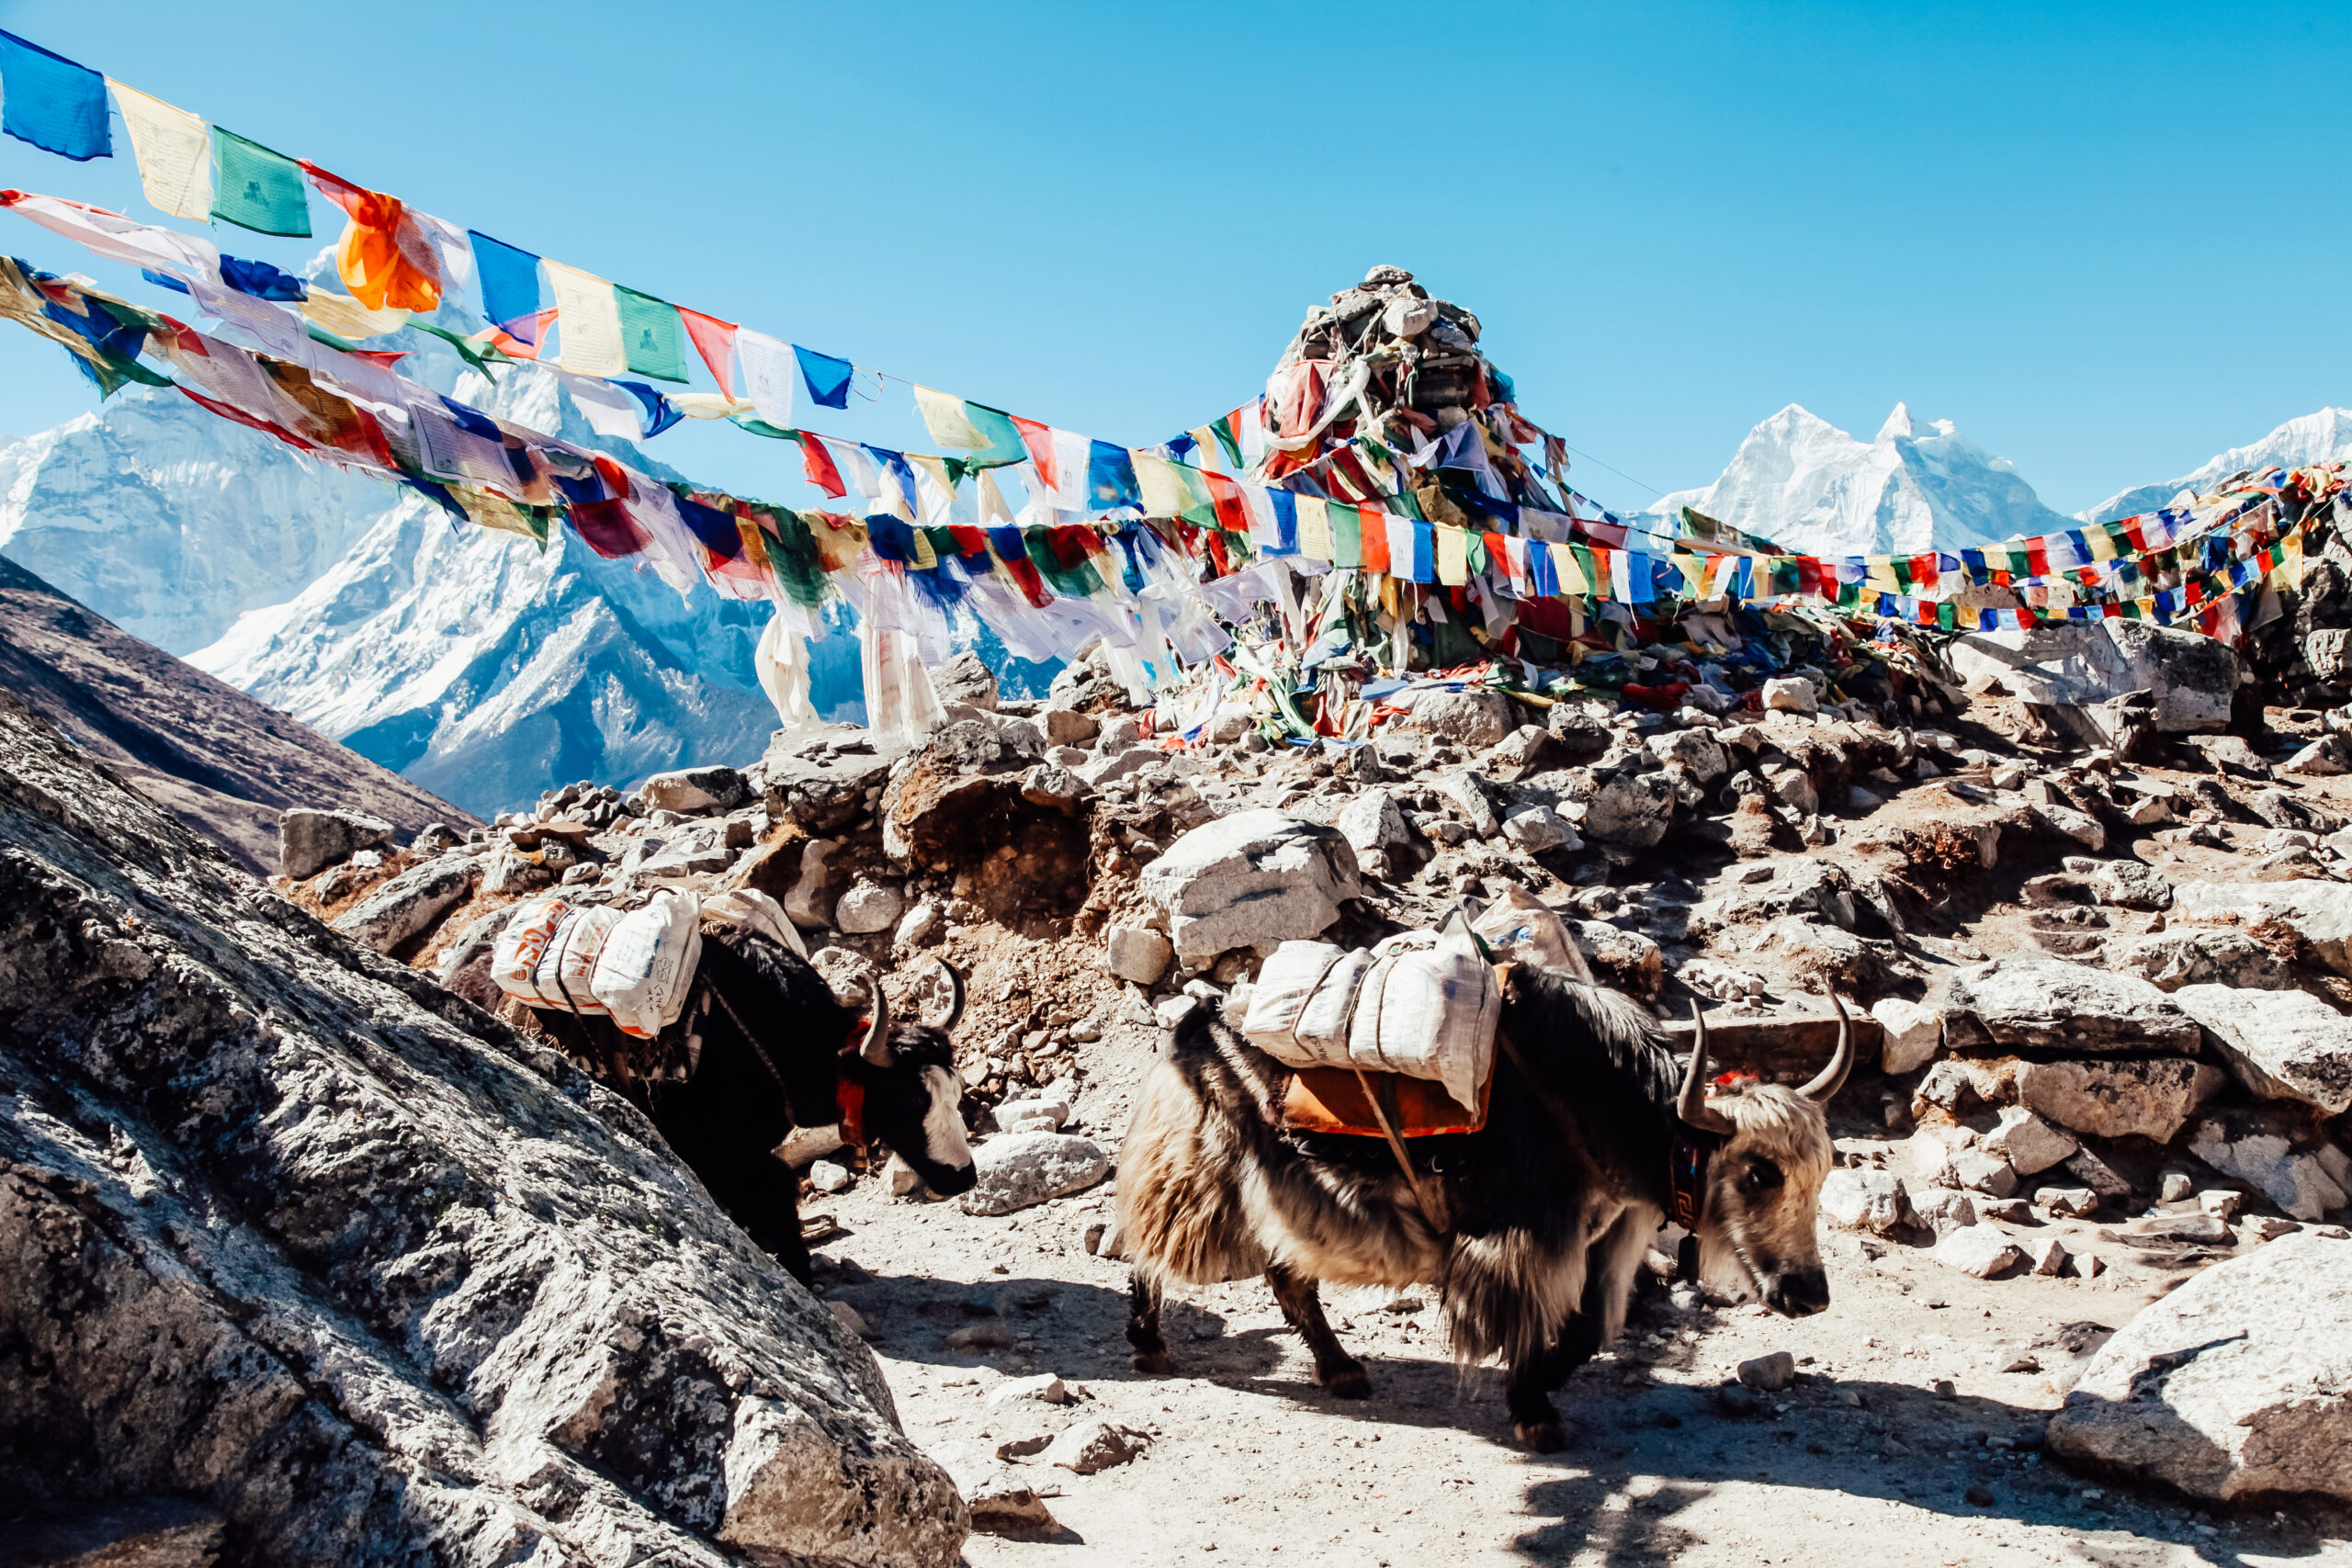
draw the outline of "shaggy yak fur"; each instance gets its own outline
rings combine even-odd
[[[774,1152],[794,1127],[823,1127],[843,1120],[839,1089],[846,1082],[860,1090],[867,1138],[899,1154],[941,1197],[962,1193],[978,1177],[957,1107],[962,1090],[946,1030],[910,1021],[890,1025],[861,1053],[861,1015],[839,1001],[824,978],[806,960],[764,936],[729,924],[707,926],[695,987],[677,1022],[650,1046],[622,1035],[608,1019],[537,1010],[532,1020],[564,1049],[636,1101],[729,1216],[804,1284],[811,1283],[810,1260],[797,1213],[798,1178]],[[631,1066],[638,1053],[691,1064],[684,1079],[641,1076]]]
[[[1540,1081],[1531,1092],[1507,1054],[1498,1052],[1489,1119],[1479,1133],[1412,1138],[1408,1144],[1440,1218],[1425,1215],[1383,1139],[1284,1132],[1277,1113],[1287,1071],[1222,1021],[1196,1009],[1142,1088],[1118,1166],[1117,1211],[1134,1268],[1128,1335],[1139,1371],[1169,1370],[1159,1310],[1168,1283],[1198,1285],[1264,1274],[1286,1318],[1313,1351],[1319,1383],[1343,1398],[1367,1394],[1365,1369],[1335,1338],[1318,1305],[1317,1284],[1436,1287],[1456,1359],[1466,1364],[1499,1355],[1508,1367],[1507,1404],[1518,1441],[1546,1452],[1566,1440],[1549,1393],[1623,1327],[1635,1273],[1669,1203],[1669,1166],[1683,1070],[1648,1015],[1631,1000],[1550,971],[1517,966],[1507,975],[1500,1027]],[[1788,1088],[1751,1084],[1708,1100],[1699,1115],[1723,1130],[1696,1136],[1713,1145],[1699,1233],[1702,1275],[1709,1288],[1798,1316],[1825,1309],[1829,1296],[1815,1238],[1815,1201],[1833,1157],[1822,1105]]]

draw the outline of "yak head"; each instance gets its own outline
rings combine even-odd
[[[1810,1315],[1828,1306],[1828,1288],[1816,1241],[1817,1196],[1834,1158],[1826,1119],[1826,1105],[1842,1086],[1854,1059],[1849,1019],[1834,995],[1840,1029],[1832,1060],[1816,1077],[1798,1089],[1747,1081],[1711,1099],[1707,1090],[1707,1046],[1703,1017],[1697,1016],[1694,1043],[1679,1093],[1678,1111],[1684,1123],[1720,1141],[1709,1163],[1697,1231],[1702,1283],[1723,1295],[1760,1300],[1769,1309],[1788,1316]]]
[[[955,993],[952,1010],[943,1024],[892,1023],[888,998],[878,983],[874,987],[874,1010],[866,1032],[855,1049],[842,1053],[842,1075],[863,1090],[863,1120],[867,1137],[886,1145],[906,1160],[933,1194],[948,1198],[969,1190],[977,1182],[977,1170],[959,1109],[961,1088],[949,1033],[964,1006],[961,977],[942,963]]]

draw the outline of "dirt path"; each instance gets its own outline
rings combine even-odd
[[[1328,1303],[1343,1339],[1371,1368],[1373,1398],[1352,1404],[1326,1395],[1261,1282],[1229,1284],[1170,1301],[1166,1322],[1177,1375],[1146,1379],[1127,1367],[1125,1266],[1086,1254],[1082,1233],[1107,1212],[1107,1191],[1080,1195],[1003,1219],[972,1218],[950,1204],[893,1203],[868,1179],[827,1205],[848,1232],[824,1246],[829,1292],[867,1319],[910,1435],[953,1464],[983,1463],[1001,1445],[1096,1417],[1147,1430],[1154,1440],[1143,1458],[1089,1477],[1020,1461],[1011,1468],[1044,1495],[1060,1530],[1035,1541],[974,1535],[969,1563],[1415,1565],[1450,1562],[2009,1564],[2085,1562],[2115,1567],[2352,1561],[2352,1521],[2332,1508],[2208,1515],[2174,1500],[2065,1473],[2035,1450],[2081,1352],[2116,1327],[2165,1287],[2162,1275],[2123,1267],[2098,1279],[1970,1280],[1900,1246],[1873,1260],[1853,1238],[1824,1232],[1835,1303],[1826,1314],[1793,1323],[1746,1309],[1677,1311],[1661,1296],[1640,1309],[1619,1348],[1580,1371],[1558,1401],[1577,1432],[1565,1453],[1534,1457],[1510,1447],[1495,1368],[1458,1374],[1437,1339],[1434,1303],[1343,1293]],[[1714,1392],[1740,1359],[1781,1349],[1797,1357],[1804,1381],[1746,1417],[1724,1413]],[[989,1398],[1005,1379],[1046,1371],[1083,1391],[1067,1406]],[[949,1332],[982,1324],[1003,1328],[1008,1348],[963,1355],[945,1348]],[[2028,1347],[2041,1371],[2003,1371]]]

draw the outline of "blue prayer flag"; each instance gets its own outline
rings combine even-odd
[[[1299,553],[1296,528],[1295,495],[1284,490],[1272,490],[1267,492],[1275,519],[1276,541],[1264,553],[1276,556],[1294,556]]]
[[[1142,507],[1142,496],[1128,450],[1097,439],[1091,443],[1088,473],[1090,505],[1096,510],[1110,510],[1125,506]]]
[[[793,352],[812,400],[819,405],[838,410],[846,410],[848,391],[854,367],[851,361],[822,355],[794,344]]]
[[[308,298],[308,288],[303,280],[265,261],[241,259],[224,254],[220,257],[221,280],[229,288],[263,299],[285,302],[300,302]]]
[[[103,75],[5,31],[0,31],[0,131],[50,152],[78,161],[111,156],[107,100]]]
[[[1434,582],[1435,579],[1433,526],[1430,523],[1418,521],[1411,524],[1412,540],[1409,581],[1421,583]]]
[[[677,423],[683,417],[674,405],[662,393],[646,383],[616,379],[611,383],[636,397],[642,408],[641,422],[644,438],[650,439]]]
[[[539,256],[470,230],[468,236],[475,257],[484,317],[522,343],[535,345],[538,343]]]

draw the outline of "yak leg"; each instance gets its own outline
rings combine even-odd
[[[1277,1264],[1268,1266],[1265,1277],[1286,1320],[1308,1345],[1315,1359],[1317,1382],[1338,1398],[1359,1399],[1369,1397],[1368,1377],[1362,1362],[1349,1355],[1340,1345],[1322,1312],[1315,1281]]]
[[[1130,1311],[1125,1335],[1134,1351],[1130,1362],[1135,1371],[1157,1374],[1168,1374],[1172,1368],[1159,1325],[1163,1291],[1139,1269],[1130,1272]]]
[[[1567,1445],[1567,1433],[1547,1393],[1549,1371],[1553,1358],[1548,1350],[1539,1348],[1510,1365],[1505,1401],[1512,1423],[1514,1441],[1535,1452],[1555,1452]]]
[[[766,1149],[707,1154],[690,1164],[719,1206],[741,1227],[752,1241],[775,1258],[802,1286],[814,1289],[811,1261],[797,1212],[798,1179],[791,1168]]]
[[[1629,1209],[1589,1246],[1584,1287],[1577,1307],[1572,1312],[1544,1358],[1545,1386],[1553,1391],[1563,1387],[1568,1377],[1622,1331],[1636,1269],[1640,1268],[1656,1218]]]

